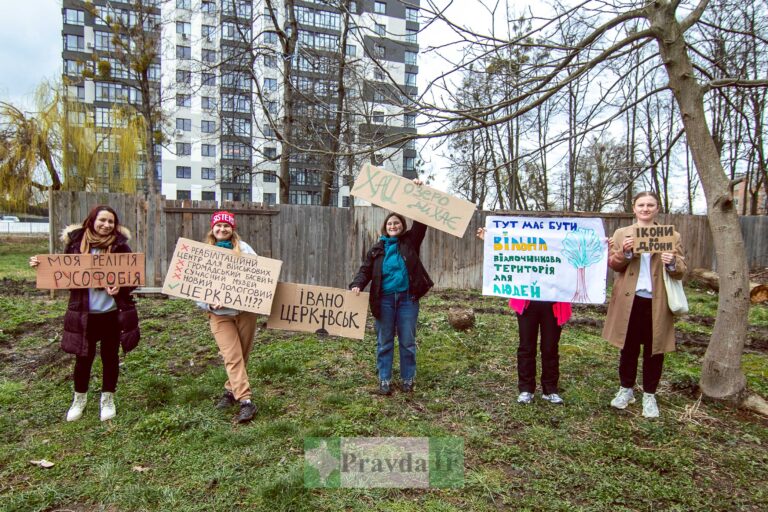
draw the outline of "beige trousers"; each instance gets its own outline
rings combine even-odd
[[[242,312],[235,316],[229,316],[210,314],[210,327],[224,362],[228,379],[224,387],[232,393],[237,401],[250,399],[252,395],[246,368],[254,340],[254,336],[257,324],[257,314],[249,312]]]

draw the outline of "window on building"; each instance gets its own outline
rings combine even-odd
[[[266,104],[266,111],[273,115],[277,115],[278,113],[278,102],[274,101],[267,101]]]
[[[263,150],[264,156],[269,159],[273,160],[277,158],[277,151],[275,147],[265,147]]]
[[[356,1],[350,1],[349,4],[349,12],[352,13],[357,13],[358,11],[358,6]]]
[[[404,157],[404,162],[403,166],[405,171],[415,171],[415,158],[413,157]]]
[[[289,204],[310,205],[318,205],[320,202],[320,197],[319,192],[305,191],[290,191],[289,196]]]
[[[204,14],[215,14],[216,12],[216,5],[215,1],[209,0],[203,0],[201,3],[201,9]]]
[[[114,118],[113,113],[111,109],[106,107],[96,107],[94,110],[94,122],[95,126],[100,127],[110,127],[114,125]]]
[[[405,127],[414,128],[416,127],[416,115],[414,114],[405,114],[404,117],[404,125]]]
[[[176,197],[177,200],[191,200],[191,191],[187,190],[177,190]]]
[[[176,105],[182,107],[191,107],[191,95],[189,94],[177,94],[176,97]]]
[[[378,58],[385,58],[386,56],[386,50],[384,46],[379,44],[375,44],[374,49],[374,56]]]
[[[64,74],[71,76],[81,76],[85,68],[84,62],[65,59],[63,69]]]
[[[72,9],[64,9],[63,20],[65,24],[76,25],[84,25],[84,11]]]
[[[187,131],[191,131],[192,126],[192,122],[191,119],[181,118],[176,118],[176,129],[178,130]]]
[[[176,33],[183,35],[188,37],[191,33],[191,23],[182,21],[176,21]]]
[[[74,87],[75,91],[74,97],[78,100],[83,101],[85,100],[85,88],[83,85],[79,85]]]
[[[376,90],[375,89],[373,96],[374,101],[377,102],[383,102],[385,99],[383,92]]]
[[[208,200],[215,201],[216,199],[215,192],[213,191],[202,191],[201,199],[204,200]]]
[[[214,26],[206,25],[202,25],[201,28],[201,33],[202,37],[208,41],[212,41],[214,39],[215,35],[216,28]]]
[[[115,46],[112,33],[108,32],[96,31],[94,33],[94,47],[96,50],[107,51],[115,51]]]
[[[212,121],[205,120],[201,121],[201,132],[204,133],[214,133],[215,131],[215,121]]]
[[[263,196],[263,204],[265,204],[269,206],[275,205],[277,200],[276,193],[264,193]]]
[[[148,79],[155,81],[159,81],[161,77],[161,67],[159,63],[154,63],[149,65],[148,72]]]
[[[251,2],[250,0],[228,0],[222,3],[222,13],[226,15],[232,15],[245,18],[250,18],[252,13]]]
[[[178,45],[176,47],[176,55],[177,59],[184,60],[188,60],[192,58],[192,52],[191,47]]]
[[[357,52],[356,53],[357,48],[355,45],[351,44],[347,44],[346,47],[346,55],[349,57],[355,57]]]
[[[348,196],[342,196],[342,207],[349,207],[350,205],[350,197]]]
[[[229,159],[251,159],[251,147],[243,143],[226,141],[222,143],[222,158]]]
[[[215,99],[211,97],[208,97],[204,96],[202,97],[201,98],[201,108],[203,109],[214,110],[217,108]]]
[[[373,72],[373,76],[374,80],[381,81],[385,80],[385,76],[383,71],[382,70],[378,68],[374,68]]]
[[[415,73],[406,72],[405,75],[405,85],[407,86],[416,87],[417,83],[417,74]]]
[[[250,95],[242,94],[222,94],[222,110],[232,111],[236,112],[249,113],[251,110],[251,99]]]
[[[216,51],[211,49],[203,49],[202,52],[202,61],[208,63],[215,63],[216,61]]]
[[[202,167],[201,170],[201,179],[206,180],[215,180],[216,178],[215,168],[207,167]]]
[[[407,7],[406,8],[406,19],[407,21],[411,21],[418,22],[418,14],[419,10],[415,8]]]
[[[378,14],[386,14],[386,3],[384,2],[375,1],[374,4],[374,12]]]
[[[270,68],[277,68],[278,66],[277,61],[277,57],[273,55],[264,55],[264,63],[265,67]]]
[[[191,167],[189,166],[176,166],[176,177],[180,179],[191,179]]]
[[[176,0],[176,7],[180,9],[185,9],[190,10],[191,8],[191,4],[192,0]]]
[[[215,86],[216,84],[216,77],[215,73],[209,73],[203,72],[202,75],[201,81],[201,85],[206,86]]]
[[[265,171],[263,174],[263,181],[265,182],[272,183],[276,182],[277,178],[276,172],[272,171]]]
[[[265,44],[272,44],[277,43],[278,38],[277,37],[277,33],[272,31],[265,31],[263,34],[263,40]]]
[[[386,25],[378,23],[375,23],[374,30],[375,33],[380,36],[385,36],[386,34]]]
[[[372,114],[372,123],[377,124],[383,124],[384,122],[384,113],[385,112],[381,111],[374,110]]]
[[[176,156],[191,156],[191,143],[186,143],[176,142]]]
[[[187,70],[176,70],[176,80],[177,84],[190,85],[191,83],[191,71]]]
[[[277,80],[273,78],[265,78],[264,81],[264,91],[268,93],[277,91]]]
[[[216,145],[210,144],[202,144],[201,147],[201,156],[206,157],[215,157],[216,155]]]
[[[405,59],[404,57],[405,64],[410,65],[417,65],[417,52],[409,51],[405,51]]]
[[[406,32],[405,36],[406,42],[413,43],[417,43],[417,36],[418,30],[416,29],[406,28]]]
[[[132,87],[126,85],[109,82],[95,82],[95,96],[97,100],[124,103],[128,102],[135,103],[139,98],[139,91]]]
[[[265,138],[274,138],[276,135],[274,129],[270,126],[266,125],[262,127],[262,132]]]
[[[237,183],[250,184],[251,178],[250,168],[242,165],[223,165],[222,167],[221,178],[222,182],[229,183]]]

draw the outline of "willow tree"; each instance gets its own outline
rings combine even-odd
[[[45,83],[38,89],[35,112],[25,112],[10,103],[0,102],[0,196],[7,209],[24,209],[30,202],[33,190],[105,190],[135,192],[137,175],[143,160],[144,139],[146,131],[142,117],[132,110],[114,108],[97,123],[92,112],[85,105],[69,99],[58,88]]]

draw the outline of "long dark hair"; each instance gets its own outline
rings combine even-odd
[[[397,217],[403,225],[403,229],[398,236],[398,237],[405,233],[407,229],[407,225],[406,220],[402,215],[393,212],[388,215],[384,220],[381,227],[381,235],[387,236],[386,225],[388,221],[391,217]]]
[[[117,214],[113,208],[107,205],[98,205],[92,209],[84,221],[83,220],[82,226],[87,229],[93,233],[95,233],[95,221],[97,218],[99,213],[103,211],[107,211],[113,215],[115,221],[114,226],[113,233],[117,233],[120,225],[119,218]]]

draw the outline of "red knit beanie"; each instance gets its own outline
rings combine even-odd
[[[213,214],[211,218],[211,229],[218,223],[226,223],[230,225],[234,229],[236,229],[236,225],[235,218],[234,214],[227,211],[218,211]]]

